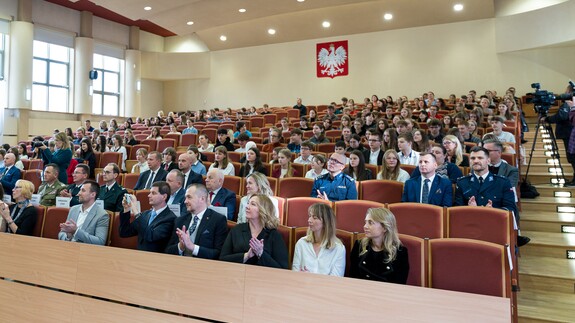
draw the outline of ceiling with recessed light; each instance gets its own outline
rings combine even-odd
[[[205,43],[210,51],[303,40],[398,29],[490,18],[495,17],[494,2],[503,0],[307,0],[303,1],[293,0],[47,0],[73,9],[93,12],[97,16],[124,24],[138,26],[142,29],[163,36],[187,35],[194,33]],[[454,4],[462,4],[464,8],[460,11],[454,10]],[[325,22],[329,22],[330,26],[326,28],[321,25]],[[391,15],[391,19],[383,19],[386,14]]]

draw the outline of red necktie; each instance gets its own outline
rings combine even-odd
[[[167,162],[165,165],[165,170],[167,171],[169,167],[169,165]]]
[[[214,195],[213,191],[211,191],[209,192],[210,204],[212,203],[213,195]]]

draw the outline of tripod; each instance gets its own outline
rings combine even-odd
[[[551,148],[551,156],[547,156],[552,159],[556,159],[558,164],[552,163],[555,169],[559,168],[560,172],[556,171],[555,174],[555,184],[566,184],[566,180],[564,176],[563,169],[561,164],[560,155],[555,136],[552,128],[550,123],[544,121],[544,124],[542,125],[549,135]],[[545,116],[543,111],[549,111],[544,109],[540,108],[539,110],[535,134],[533,140],[531,149],[529,155],[529,161],[527,169],[525,175],[524,180],[527,181],[534,151],[538,136],[541,124],[541,119]],[[544,146],[548,144],[545,142]]]

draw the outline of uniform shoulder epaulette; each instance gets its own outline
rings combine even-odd
[[[328,173],[321,175],[317,177],[316,176],[316,180],[320,179],[324,179],[328,177],[329,177],[330,174]]]
[[[344,173],[342,173],[344,177],[345,178],[353,182],[354,180],[355,182],[355,179],[349,175]]]

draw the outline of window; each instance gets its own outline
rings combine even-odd
[[[70,62],[72,49],[68,47],[57,45],[35,40],[33,44],[33,77],[32,100],[32,109],[37,110],[57,112],[69,112],[69,105]]]
[[[124,61],[117,58],[98,54],[94,54],[94,69],[97,71],[98,75],[97,79],[93,80],[93,102],[92,109],[93,114],[111,115],[116,116],[120,115],[120,102],[121,77]]]
[[[5,48],[6,41],[6,37],[4,34],[0,33],[0,81],[5,79],[5,54],[6,46]]]

